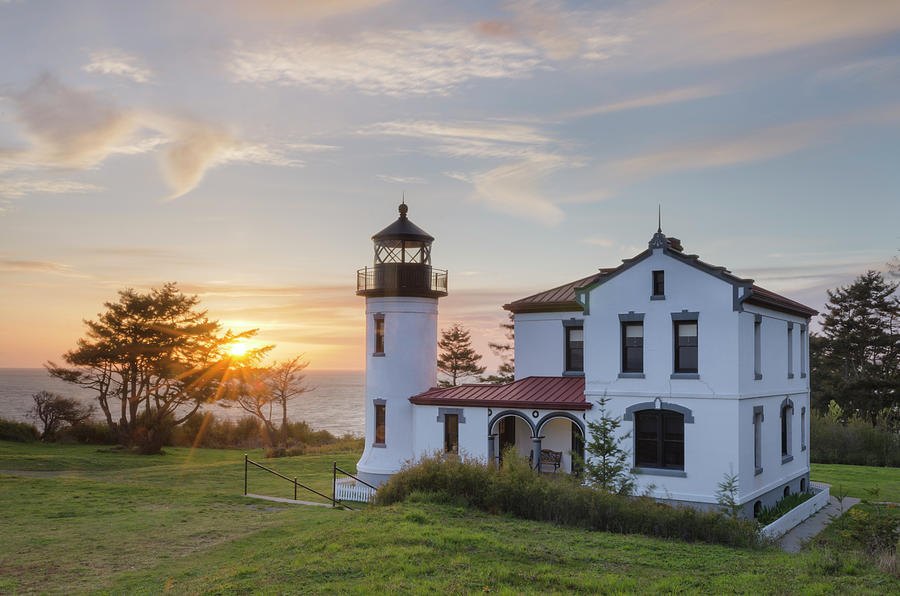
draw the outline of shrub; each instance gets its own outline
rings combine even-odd
[[[118,443],[118,439],[115,433],[111,430],[107,424],[98,422],[83,422],[71,426],[61,431],[58,438],[60,442],[73,442],[87,444],[94,444],[113,445]]]
[[[857,417],[853,417],[845,421],[841,421],[834,415],[823,415],[813,412],[810,419],[811,451],[811,461],[815,463],[829,463],[857,465],[900,467],[900,435],[885,428],[877,427]]]
[[[12,421],[4,419],[0,419],[0,440],[14,441],[19,442],[32,442],[39,439],[40,434],[36,427],[30,424]]]
[[[387,505],[403,501],[413,495],[429,494],[443,502],[463,503],[468,506],[495,513],[507,513],[521,518],[601,531],[642,534],[655,537],[740,546],[755,546],[763,543],[755,522],[731,519],[717,512],[703,512],[687,507],[674,507],[659,503],[647,497],[626,497],[579,485],[567,475],[547,477],[533,473],[526,460],[505,455],[502,468],[463,457],[426,457],[402,470],[382,486],[376,494],[376,504]]]
[[[775,521],[791,510],[812,497],[812,493],[806,492],[804,493],[794,493],[782,498],[772,508],[763,508],[757,518],[757,521],[760,525],[765,526]]]

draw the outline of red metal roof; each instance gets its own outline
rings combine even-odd
[[[775,310],[786,312],[793,314],[799,314],[803,316],[810,317],[817,315],[818,311],[788,298],[754,284],[751,289],[752,289],[750,297],[746,299],[746,302],[763,306],[769,307]]]
[[[574,311],[579,311],[584,308],[575,300],[575,288],[584,286],[594,282],[600,277],[614,269],[602,269],[597,273],[592,275],[512,302],[502,307],[514,313],[527,312]]]
[[[443,405],[571,410],[586,410],[591,408],[591,404],[585,400],[585,382],[583,377],[528,377],[511,383],[501,385],[481,384],[470,384],[445,388],[434,388],[409,398],[410,403],[420,405]]]

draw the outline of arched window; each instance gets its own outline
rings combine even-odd
[[[788,497],[790,494],[790,486],[788,485],[786,485],[784,489],[784,497]]]
[[[654,410],[640,410],[634,413],[635,421],[635,438],[636,442],[635,461],[637,467],[674,469],[679,470],[684,470],[684,417],[683,413],[667,410]]]
[[[807,492],[806,484],[806,480],[807,479],[803,478],[800,481],[800,492],[803,493]]]
[[[753,509],[753,514],[754,518],[758,518],[761,512],[762,508],[761,501],[757,500],[754,504]]]

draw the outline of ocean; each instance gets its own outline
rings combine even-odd
[[[312,390],[292,400],[288,409],[288,418],[294,421],[304,420],[314,428],[325,430],[337,435],[348,433],[363,437],[365,425],[364,396],[365,371],[311,371],[306,372],[306,384]],[[50,376],[43,368],[0,368],[0,418],[26,422],[34,422],[28,418],[28,410],[33,406],[31,394],[44,390],[81,400],[87,403],[93,403],[91,392],[63,382]],[[239,418],[249,414],[236,407],[227,408],[216,405],[204,406],[220,418]]]

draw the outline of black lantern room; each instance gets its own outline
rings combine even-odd
[[[399,206],[399,219],[372,237],[374,244],[374,266],[358,270],[357,294],[368,297],[401,296],[439,298],[447,295],[447,271],[431,268],[431,244],[435,239],[407,218],[408,206],[404,203]]]

